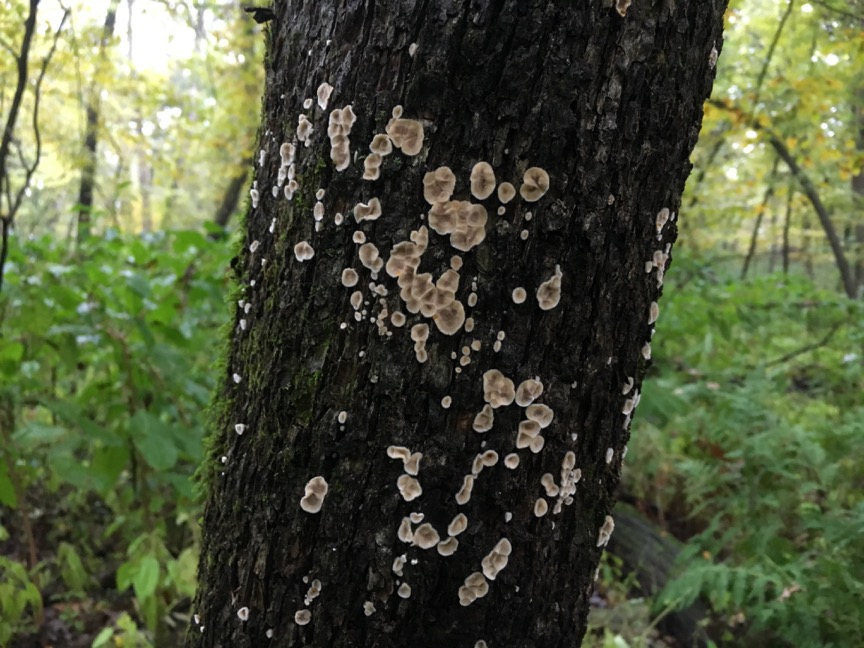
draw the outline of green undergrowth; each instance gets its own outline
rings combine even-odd
[[[73,252],[65,243],[48,237],[24,241],[13,239],[0,301],[3,343],[0,347],[0,401],[4,438],[0,468],[0,550],[0,588],[17,594],[0,596],[0,645],[12,645],[13,637],[40,636],[45,618],[58,618],[74,633],[93,633],[99,645],[169,645],[173,630],[194,592],[199,540],[198,509],[190,476],[202,460],[206,410],[215,382],[213,350],[221,343],[218,331],[227,317],[225,298],[230,286],[226,268],[230,244],[197,231],[167,231],[139,237],[110,232],[90,239]]]
[[[709,260],[677,260],[667,282],[654,347],[655,365],[645,384],[625,467],[624,492],[637,499],[649,516],[687,542],[675,577],[654,602],[654,610],[686,606],[698,597],[708,601],[716,614],[714,637],[727,645],[853,646],[864,633],[860,602],[864,599],[864,464],[860,463],[864,425],[862,344],[864,340],[862,304],[817,288],[800,276],[767,275],[744,282],[713,273]]]

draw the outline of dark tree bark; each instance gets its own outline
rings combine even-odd
[[[210,459],[203,472],[211,490],[205,515],[199,591],[186,646],[423,647],[427,646],[568,647],[581,643],[602,541],[629,435],[629,413],[649,361],[656,303],[676,230],[675,219],[721,39],[723,2],[634,2],[624,17],[608,2],[456,2],[448,0],[277,3],[270,27],[262,131],[263,166],[256,165],[257,200],[250,201],[244,249],[233,265],[243,284],[216,409]],[[424,197],[424,174],[446,164],[456,174],[455,199],[482,203],[489,213],[484,242],[463,253],[433,230],[417,271],[440,278],[458,254],[463,259],[456,298],[473,321],[450,336],[419,313],[397,328],[382,311],[407,313],[395,278],[380,270],[375,294],[351,237],[359,229],[387,261],[392,247],[431,223]],[[494,368],[518,384],[537,376],[545,388],[538,401],[555,411],[540,452],[515,449],[516,431],[528,410],[515,404],[495,408],[492,430],[476,433],[473,423],[484,405],[484,374]],[[395,150],[383,160],[380,180],[361,180],[372,137],[384,132],[396,104],[404,105],[403,118],[422,121],[426,137],[418,156]],[[325,80],[335,88],[328,110],[351,104],[358,118],[350,133],[351,165],[337,173],[331,160],[326,112],[301,106]],[[465,513],[467,525],[452,556],[400,542],[396,530],[413,511],[445,538],[454,515]],[[513,548],[507,564],[488,585],[488,595],[460,606],[459,588],[504,537]],[[294,140],[301,111],[314,125],[310,147],[297,146],[297,194],[288,202],[279,188],[280,144]],[[498,199],[472,200],[467,181],[475,163],[489,161],[498,180],[514,183],[517,197],[498,215]],[[424,454],[418,467],[422,496],[407,503],[396,486],[406,467],[387,456],[391,444]],[[548,494],[540,480],[548,472],[557,484],[570,451],[581,474],[571,501],[556,513],[559,496]],[[519,197],[524,172],[535,165],[549,171],[551,189],[533,204]],[[478,474],[470,501],[461,506],[455,497],[478,454],[495,449],[501,459]],[[299,505],[308,482],[318,475],[330,485],[320,513],[308,513]],[[562,271],[560,304],[541,310],[535,292],[558,268]],[[430,325],[425,362],[418,362],[409,330],[420,323]],[[353,205],[380,198],[380,219],[354,223]],[[305,240],[315,249],[314,258],[298,262],[294,247]],[[358,286],[345,288],[339,278],[347,267],[360,274]],[[313,214],[319,188],[325,215],[317,228]],[[364,301],[356,318],[348,297],[357,289]],[[522,459],[515,471],[505,468],[504,457],[514,452]],[[527,301],[516,304],[510,296],[517,286],[527,289]],[[300,609],[312,613],[307,625],[294,622]],[[550,510],[539,518],[534,511],[544,497]],[[308,603],[310,584],[321,583],[320,594]],[[397,576],[393,561],[404,554],[407,561]],[[672,214],[658,234],[658,214]]]

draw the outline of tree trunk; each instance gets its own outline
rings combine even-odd
[[[584,633],[589,601],[629,434],[630,413],[647,367],[657,299],[676,230],[675,219],[720,45],[724,1],[634,3],[623,16],[608,2],[458,2],[446,0],[309,3],[277,3],[269,37],[261,147],[265,153],[247,220],[245,245],[234,265],[242,286],[215,414],[210,460],[202,472],[209,485],[198,593],[187,646],[423,647],[428,646],[553,647],[578,645]],[[404,105],[403,120],[421,120],[426,135],[418,155],[397,131],[412,122],[393,122],[389,133],[403,148],[383,158],[378,181],[361,180],[372,136],[384,133],[396,104]],[[544,385],[538,402],[555,412],[550,427],[521,426],[536,452],[513,446],[521,420],[550,413],[510,404],[509,384],[483,389],[497,369],[517,386],[534,377]],[[327,112],[351,104],[358,118],[350,133],[350,166],[338,173],[331,159]],[[296,147],[296,196],[286,202],[279,180],[280,145],[294,140],[301,111],[312,123],[311,145]],[[489,214],[484,228],[481,208],[453,202],[431,209],[424,199],[424,174],[446,165],[457,175],[454,199],[482,204]],[[517,197],[502,207],[497,197],[471,198],[468,175],[481,159],[490,162],[497,181],[514,183]],[[355,229],[392,264],[374,275],[358,261]],[[455,554],[441,555],[453,542],[422,550],[435,531],[443,541],[458,513],[468,517]],[[335,88],[327,111],[300,107],[325,80]],[[303,495],[318,475],[330,485],[320,513],[307,512],[317,497]],[[354,205],[380,199],[381,218],[354,222]],[[548,171],[550,188],[541,198],[544,177],[523,186],[523,175],[534,166]],[[404,462],[388,457],[388,445],[424,454]],[[480,429],[485,399],[497,406],[490,431]],[[479,471],[469,501],[455,495],[472,471]],[[421,266],[398,273],[395,260],[405,250]],[[461,227],[449,239],[426,227],[445,229],[443,212]],[[453,335],[444,333],[461,308],[469,318]],[[495,450],[499,461],[482,468],[476,456]],[[417,472],[422,495],[406,503],[416,485],[405,472]],[[316,194],[321,189],[324,218],[315,226]],[[413,342],[420,324],[430,325],[426,343]],[[412,314],[421,293],[439,298]],[[378,267],[370,247],[358,249],[369,266]],[[513,471],[504,465],[511,452],[522,460]],[[523,304],[511,298],[518,287],[528,292]],[[439,286],[420,288],[428,271]],[[299,262],[305,247],[314,247],[314,258]],[[560,276],[560,303],[554,303],[555,277]],[[466,232],[486,237],[475,247]],[[445,286],[458,274],[456,295]],[[355,289],[363,303],[348,303]]]
[[[94,200],[94,194],[98,159],[97,155],[98,139],[101,109],[101,88],[98,81],[99,73],[104,66],[108,56],[107,48],[113,36],[116,22],[116,14],[120,0],[110,0],[103,27],[93,80],[90,87],[85,111],[86,115],[84,145],[84,161],[82,165],[78,201],[76,207],[78,217],[77,238],[79,243],[87,238],[90,234]]]

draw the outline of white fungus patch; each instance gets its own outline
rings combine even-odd
[[[357,272],[351,268],[344,268],[341,274],[341,282],[344,287],[351,287],[356,286],[359,280],[359,276]]]
[[[457,493],[455,497],[457,504],[462,505],[467,504],[470,500],[473,489],[475,477],[472,475],[466,475],[463,479],[463,485]]]
[[[539,518],[545,516],[548,511],[548,504],[546,500],[541,497],[536,500],[533,509],[533,513],[535,517]]]
[[[563,275],[559,265],[555,265],[555,272],[551,278],[546,281],[541,283],[537,290],[536,296],[539,305],[542,310],[550,310],[559,304],[561,292],[561,283]]]
[[[612,461],[614,457],[614,452],[613,448],[609,447],[606,452],[605,459],[606,464],[611,464]]]
[[[301,609],[296,612],[294,618],[296,624],[300,626],[304,626],[310,623],[312,615],[308,609]]]
[[[441,403],[442,408],[447,409],[451,406],[452,402],[452,398],[448,395],[442,398]]]
[[[313,248],[307,241],[302,241],[294,246],[294,251],[295,257],[298,261],[303,262],[313,258],[315,253]]]
[[[321,476],[317,476],[308,481],[304,490],[304,495],[300,502],[301,508],[305,511],[313,514],[318,513],[321,509],[325,498],[329,490],[329,486],[325,479]]]
[[[482,433],[487,432],[492,429],[494,422],[494,413],[492,407],[487,403],[475,417],[472,424],[472,428],[477,432]]]
[[[244,606],[237,610],[237,615],[240,620],[244,622],[248,621],[249,615],[249,608]]]
[[[363,607],[364,615],[369,617],[376,612],[375,606],[372,602],[368,600],[364,602]]]
[[[513,290],[511,295],[512,299],[515,304],[520,304],[524,303],[527,297],[527,292],[523,287],[518,287]]]
[[[470,177],[470,188],[472,196],[480,200],[486,199],[494,192],[496,184],[495,174],[490,164],[484,161],[479,161],[472,169]]]
[[[344,424],[347,421],[348,415],[347,411],[342,411],[338,412],[337,419],[340,424]]]
[[[547,172],[539,167],[531,167],[525,171],[523,178],[523,183],[520,189],[520,194],[526,202],[536,202],[545,195],[550,186],[550,180]]]
[[[423,491],[419,481],[413,477],[403,473],[397,480],[397,487],[404,501],[409,502],[421,496]]]
[[[519,455],[515,453],[511,453],[504,457],[504,464],[508,469],[512,470],[516,469],[519,465],[520,461]]]
[[[486,371],[483,375],[483,382],[484,400],[493,408],[510,405],[513,401],[515,397],[515,387],[513,381],[508,378],[497,369],[493,369]]]
[[[488,579],[494,581],[499,573],[506,567],[509,560],[509,557],[512,552],[512,546],[507,538],[501,538],[492,550],[482,559],[481,564],[483,575]]]
[[[434,547],[441,541],[439,534],[430,523],[424,523],[415,530],[413,536],[413,544],[423,549],[429,549]]]
[[[359,223],[363,221],[373,221],[378,219],[382,213],[381,205],[379,200],[377,197],[370,199],[368,203],[357,203],[352,211],[356,222]]]
[[[247,425],[246,424],[238,423],[239,424],[235,424],[234,429],[237,435],[242,435],[245,431],[247,427]]]
[[[649,311],[648,322],[649,325],[654,324],[657,320],[659,316],[659,306],[656,301],[652,301],[649,307]]]
[[[641,350],[642,357],[646,360],[651,360],[651,346],[650,342],[646,342],[643,346]]]
[[[404,155],[413,156],[418,154],[422,148],[424,139],[424,131],[423,126],[419,121],[394,117],[387,125],[385,129],[394,146],[402,151]]]
[[[403,599],[409,599],[412,591],[410,586],[406,583],[402,583],[399,587],[397,591],[398,596]]]
[[[318,88],[316,93],[318,105],[322,110],[326,110],[331,96],[334,89],[329,83],[323,82]]]
[[[437,548],[438,553],[444,557],[453,555],[458,548],[459,544],[458,540],[454,537],[448,537],[448,538],[438,543]]]
[[[601,527],[598,534],[597,547],[599,547],[607,545],[615,526],[612,516],[607,515],[602,526]]]
[[[474,602],[476,599],[484,597],[489,592],[489,586],[484,575],[480,572],[474,572],[466,578],[463,585],[458,589],[458,594],[460,605],[467,606]]]
[[[498,186],[497,197],[502,204],[507,204],[515,197],[516,191],[514,186],[509,182],[503,182]]]

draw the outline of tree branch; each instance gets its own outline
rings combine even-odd
[[[839,238],[827,209],[822,202],[814,184],[809,177],[799,165],[780,137],[769,128],[761,125],[749,114],[737,107],[722,100],[709,100],[709,104],[737,115],[744,121],[751,124],[753,129],[764,133],[768,142],[788,167],[815,210],[832,250],[845,292],[849,298],[854,299],[858,297],[856,284]]]
[[[12,207],[10,185],[8,174],[7,162],[17,119],[20,111],[28,75],[28,58],[33,36],[35,31],[38,0],[29,0],[29,12],[24,25],[24,34],[22,39],[20,53],[16,58],[18,78],[9,113],[0,142],[0,185],[5,184],[8,212],[3,214],[2,201],[0,201],[0,229],[2,229],[2,240],[0,240],[0,291],[2,289],[5,264],[8,254],[8,236],[14,214]]]

